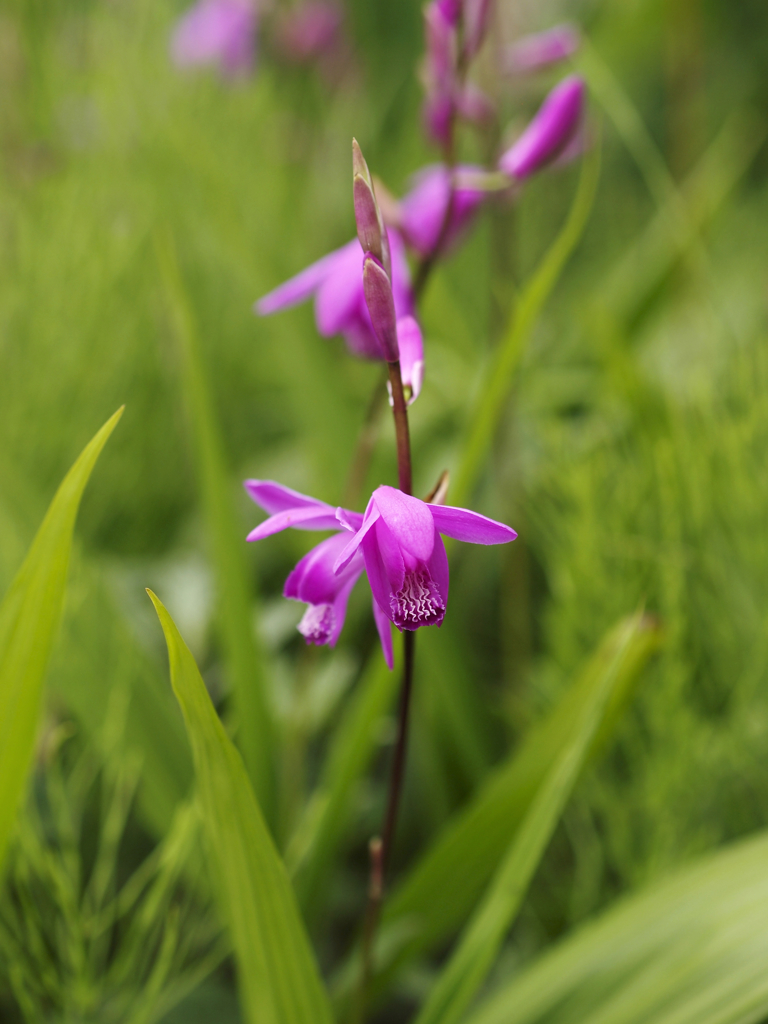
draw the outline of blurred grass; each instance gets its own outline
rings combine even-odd
[[[765,745],[768,734],[768,504],[764,468],[768,426],[768,325],[766,321],[766,12],[752,0],[736,6],[715,0],[689,7],[702,26],[704,79],[692,75],[693,101],[670,66],[672,14],[659,4],[577,4],[566,11],[588,31],[595,104],[605,108],[601,178],[590,223],[531,335],[472,505],[513,524],[521,534],[508,553],[453,549],[450,613],[441,632],[426,634],[418,656],[422,683],[396,868],[418,854],[530,726],[555,706],[573,673],[615,620],[643,603],[663,624],[665,643],[605,758],[582,778],[515,927],[505,966],[510,970],[612,898],[704,850],[767,824]],[[420,137],[415,63],[422,48],[418,4],[349,3],[355,60],[337,89],[314,72],[284,68],[266,51],[255,79],[227,86],[211,74],[179,75],[167,63],[167,34],[181,3],[4,0],[0,5],[0,591],[11,582],[54,487],[99,422],[124,401],[125,417],[81,511],[81,546],[51,677],[51,703],[98,743],[111,692],[130,685],[124,742],[142,760],[135,842],[149,845],[165,831],[190,782],[190,758],[168,688],[156,629],[131,593],[163,576],[163,597],[190,643],[218,706],[235,703],[209,581],[209,549],[191,436],[179,394],[184,370],[155,256],[155,233],[168,229],[174,237],[231,494],[236,494],[232,529],[244,536],[259,514],[238,489],[244,475],[270,477],[334,503],[338,501],[377,368],[348,359],[340,342],[318,339],[309,307],[259,321],[250,312],[253,299],[353,234],[347,151],[354,132],[377,173],[398,192],[412,170],[434,157]],[[324,879],[308,896],[333,925],[319,942],[323,968],[336,966],[354,935],[365,884],[365,843],[380,817],[382,766],[392,735],[371,678],[321,655],[309,662],[275,602],[288,569],[308,547],[306,535],[286,534],[242,548],[244,604],[259,606],[263,645],[271,660],[269,700],[278,737],[285,737],[303,692],[319,693],[321,665],[340,694],[353,671],[359,685],[348,713],[372,700],[365,757],[346,760],[332,779],[319,767],[325,749],[351,749],[337,714],[320,719],[274,767],[277,778],[292,778],[292,802],[336,792],[314,860],[299,861],[299,879]],[[500,254],[495,209],[432,281],[423,304],[428,380],[412,415],[417,493],[426,493],[444,467],[458,471],[462,425],[498,332],[498,295],[489,294],[488,274],[501,265],[515,268],[505,299],[531,276],[567,217],[579,171],[573,167],[532,181],[504,221],[513,231]],[[355,592],[339,653],[367,651],[374,640],[367,599]],[[502,93],[502,110],[522,122],[550,79]],[[544,3],[534,14],[508,6],[516,31],[554,23],[561,7]],[[388,423],[368,477],[371,487],[394,478]],[[398,991],[404,1007],[421,998],[433,969],[426,959]],[[199,998],[232,989],[225,969]]]

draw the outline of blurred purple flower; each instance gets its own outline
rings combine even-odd
[[[585,82],[580,76],[572,75],[560,82],[547,96],[538,112],[519,138],[501,157],[498,164],[500,170],[517,180],[523,180],[552,162],[566,151],[580,131],[585,100]]]
[[[384,353],[373,329],[364,294],[362,273],[364,254],[359,240],[355,239],[343,247],[327,255],[259,300],[254,307],[258,315],[269,315],[315,297],[315,314],[318,331],[324,338],[342,334],[353,354],[370,359],[384,359]],[[392,270],[392,290],[396,318],[413,315],[414,305],[410,285],[410,276],[402,239],[396,231],[390,229],[388,233]]]
[[[441,534],[460,540],[484,545],[508,543],[518,536],[510,527],[465,509],[429,504],[389,486],[380,486],[373,492],[361,524],[342,510],[338,513],[340,523],[355,534],[335,561],[334,572],[341,574],[355,563],[361,551],[375,603],[399,630],[414,630],[427,625],[440,625],[445,615],[449,585],[449,567]]]
[[[333,572],[335,563],[348,544],[348,535],[343,531],[360,528],[364,519],[360,513],[339,509],[271,481],[246,480],[245,489],[255,503],[269,513],[269,518],[247,536],[247,541],[257,541],[288,528],[308,530],[337,531],[333,536],[321,542],[302,558],[287,578],[283,592],[285,597],[306,603],[307,608],[297,628],[309,644],[335,646],[343,627],[349,595],[365,567],[362,555],[348,559],[346,566],[338,573]],[[373,612],[385,659],[389,668],[393,668],[393,650],[389,621],[373,600]],[[343,524],[337,517],[343,515]]]
[[[254,65],[258,15],[254,0],[200,0],[178,20],[173,32],[171,42],[171,57],[178,67],[213,64],[218,65],[222,73],[230,77],[248,73]]]
[[[404,386],[410,389],[410,395],[407,401],[408,405],[412,404],[420,393],[424,376],[423,336],[419,325],[413,316],[406,316],[398,320],[396,326],[398,342],[401,376]],[[390,404],[393,404],[391,386],[388,380],[387,385],[390,395]]]
[[[562,24],[545,31],[522,37],[507,49],[503,59],[504,70],[511,74],[525,74],[534,72],[570,57],[580,46],[580,36],[577,28],[570,24]]]
[[[470,59],[477,53],[485,39],[491,18],[493,7],[492,0],[464,0],[464,53],[465,59]]]
[[[332,48],[338,41],[343,19],[343,13],[337,4],[323,0],[309,0],[305,3],[282,13],[276,27],[276,42],[282,54],[291,61],[302,63],[313,59]]]
[[[451,193],[451,174],[444,164],[436,164],[422,169],[412,179],[412,187],[396,207],[397,223],[407,244],[423,258],[434,251],[442,231]],[[454,244],[469,224],[488,193],[481,186],[486,173],[483,168],[470,165],[461,165],[454,170],[454,187],[450,210],[450,221],[446,228],[441,249],[443,253]]]

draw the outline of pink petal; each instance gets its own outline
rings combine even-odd
[[[449,506],[429,505],[434,523],[439,533],[466,542],[487,545],[511,542],[516,539],[517,533],[510,527],[469,510]]]
[[[360,575],[364,568],[362,556],[358,554],[350,562],[342,573],[335,574],[333,568],[335,561],[348,542],[346,535],[339,533],[321,542],[303,557],[288,576],[282,593],[285,597],[311,604],[332,604],[341,590],[352,580],[354,582]]]
[[[356,315],[362,294],[362,250],[358,241],[355,239],[339,250],[337,262],[318,288],[315,304],[315,317],[319,333],[325,337],[331,337],[344,331],[347,321]]]
[[[304,506],[330,508],[326,503],[312,497],[303,494],[274,481],[250,479],[244,482],[244,487],[253,501],[269,514],[298,508]]]
[[[569,24],[562,24],[545,31],[525,36],[520,39],[508,49],[504,62],[504,70],[513,74],[524,74],[536,71],[567,58],[577,50],[580,44],[580,36],[577,28]]]
[[[305,506],[278,512],[270,517],[248,534],[246,540],[250,542],[257,541],[281,531],[290,528],[310,530],[325,530],[338,529],[338,523],[334,509],[330,506],[322,507],[310,507]]]
[[[394,592],[382,559],[376,534],[370,531],[364,538],[362,542],[362,549],[368,581],[373,595],[374,601],[378,603],[380,609],[388,618],[392,617],[391,607]],[[404,576],[404,570],[400,582],[401,587]]]
[[[408,401],[409,405],[413,403],[419,395],[423,381],[424,369],[423,339],[421,330],[416,320],[411,316],[401,318],[397,322],[397,333],[400,356],[400,364],[403,384],[411,388],[411,396]]]
[[[445,607],[447,606],[449,587],[449,565],[444,544],[436,527],[433,552],[427,564],[428,571],[437,588]]]
[[[326,255],[263,297],[255,304],[254,309],[260,316],[268,315],[290,307],[304,301],[312,295],[326,279],[338,263],[348,246]]]
[[[373,499],[384,521],[399,545],[417,561],[426,562],[432,554],[434,542],[434,524],[431,511],[431,507],[417,498],[407,495],[395,488],[384,485],[374,490]]]
[[[548,95],[538,112],[520,137],[499,160],[499,169],[520,181],[538,171],[553,160],[563,151],[579,128],[585,95],[585,83],[581,77],[573,75],[563,80]]]
[[[371,498],[366,510],[362,526],[351,539],[339,556],[333,568],[335,573],[341,572],[346,566],[357,551],[366,536],[379,518],[379,512]]]
[[[374,596],[372,601],[373,615],[380,640],[386,664],[391,671],[394,664],[391,622],[379,605]]]

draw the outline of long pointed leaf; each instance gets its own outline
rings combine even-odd
[[[755,1024],[768,1016],[768,928],[768,833],[764,833],[724,850],[619,903],[595,921],[581,927],[489,997],[468,1019],[468,1024],[531,1024],[546,1020],[548,1024]]]
[[[608,634],[579,677],[542,724],[532,730],[520,748],[490,776],[471,803],[453,818],[385,905],[377,961],[381,976],[377,986],[379,990],[389,976],[421,953],[443,943],[467,919],[524,818],[560,750],[567,744],[581,709],[613,668],[617,652],[623,652],[601,728],[590,745],[589,756],[594,758],[609,737],[641,671],[658,643],[658,633],[647,620],[630,619],[624,621]]]
[[[577,715],[571,735],[545,776],[481,903],[473,915],[447,965],[440,975],[417,1019],[417,1024],[456,1024],[474,998],[486,978],[506,934],[517,914],[534,873],[553,833],[578,776],[605,711],[611,691],[617,682],[624,653],[639,623],[639,617],[625,625],[624,634],[612,660]]]
[[[223,448],[203,365],[197,329],[187,290],[182,279],[172,238],[168,235],[158,241],[157,251],[167,299],[181,358],[185,399],[191,422],[199,481],[217,584],[218,618],[233,689],[240,747],[259,801],[268,819],[272,813],[272,727],[263,654],[257,647],[257,639],[252,626],[244,538],[239,534],[233,505],[229,497],[230,481],[226,472]]]
[[[331,1010],[286,871],[272,841],[240,755],[226,733],[216,713],[192,655],[160,600],[150,591],[168,646],[172,686],[181,706],[192,748],[199,796],[216,887],[223,915],[229,928],[238,963],[240,994],[249,1024],[331,1024]]]
[[[82,495],[99,454],[122,414],[121,408],[108,421],[85,448],[61,484],[24,562],[0,607],[0,860],[4,854],[32,756],[44,681],[51,650],[60,622],[75,521]]]

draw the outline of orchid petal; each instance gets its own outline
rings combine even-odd
[[[424,371],[423,336],[420,328],[415,318],[408,316],[397,320],[397,332],[400,355],[400,364],[403,384],[411,388],[411,395],[408,401],[409,405],[413,403],[419,395],[423,381]]]
[[[360,546],[366,536],[379,518],[379,512],[373,503],[372,498],[365,513],[362,526],[352,538],[339,556],[333,568],[334,573],[339,573],[346,567]]]
[[[374,596],[372,600],[373,615],[381,644],[385,661],[389,669],[392,670],[394,665],[392,634],[390,620],[380,606]]]
[[[339,507],[336,510],[336,517],[339,524],[346,530],[353,533],[357,532],[363,524],[364,518],[362,514]]]
[[[317,290],[315,305],[315,317],[319,333],[326,338],[343,332],[349,319],[355,316],[359,306],[362,289],[361,265],[362,261],[362,250],[356,238],[337,252],[337,261],[330,274],[322,281]]]
[[[374,600],[378,604],[380,609],[388,618],[392,619],[392,599],[397,590],[393,590],[384,565],[375,532],[369,532],[362,541],[362,550],[367,576]]]
[[[335,510],[329,506],[325,507],[309,507],[305,506],[278,512],[270,517],[248,534],[246,540],[250,542],[260,540],[289,528],[309,530],[339,530]]]
[[[254,307],[254,311],[261,316],[269,315],[300,303],[313,295],[333,270],[347,247],[343,247],[328,254],[258,300]]]
[[[331,506],[310,496],[303,494],[274,481],[250,479],[243,482],[245,489],[254,502],[265,511],[270,514],[302,507],[321,507],[331,510]]]
[[[428,571],[440,595],[444,607],[447,607],[449,587],[449,565],[445,546],[436,527],[433,552],[427,564]],[[442,621],[436,624],[442,625]]]
[[[388,590],[395,594],[401,589],[406,571],[413,568],[415,564],[408,564],[405,557],[406,553],[399,540],[389,528],[382,517],[377,521],[375,530],[371,535],[375,540],[382,570],[387,582]],[[387,604],[382,605],[386,610]]]
[[[332,604],[340,591],[351,580],[356,580],[365,568],[361,554],[350,561],[343,573],[335,574],[333,568],[335,561],[347,543],[346,534],[339,533],[321,542],[303,557],[288,576],[282,593],[285,597],[311,604]]]
[[[432,554],[434,542],[434,525],[430,506],[418,499],[408,495],[393,487],[382,485],[374,491],[373,499],[382,517],[402,548],[419,561],[426,562]]]
[[[519,181],[542,169],[563,151],[579,128],[584,104],[585,84],[581,77],[572,75],[562,81],[548,94],[539,110],[523,133],[499,160],[499,169]]]
[[[490,545],[510,542],[517,538],[517,533],[510,527],[469,510],[449,506],[429,505],[435,526],[440,533],[461,541],[485,545]]]

